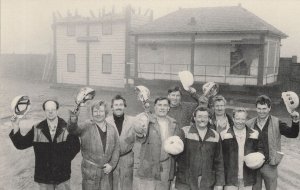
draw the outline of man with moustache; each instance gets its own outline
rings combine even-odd
[[[264,165],[259,170],[256,183],[253,187],[253,190],[262,190],[262,181],[264,181],[265,186],[267,190],[275,190],[277,187],[277,180],[278,174],[277,167],[283,157],[283,153],[281,151],[281,135],[290,138],[294,138],[298,137],[299,131],[299,113],[295,111],[290,114],[292,120],[292,124],[290,128],[286,123],[282,121],[278,118],[274,116],[270,115],[271,105],[271,100],[267,95],[262,95],[257,97],[256,102],[256,107],[257,117],[251,119],[247,121],[246,125],[258,131],[260,134],[262,141],[264,155],[266,160]]]
[[[52,100],[48,100],[43,103],[42,107],[45,113],[46,119],[34,125],[28,133],[24,136],[21,134],[19,125],[20,119],[18,118],[12,121],[13,129],[9,135],[14,145],[18,149],[25,149],[33,146],[35,155],[35,168],[34,181],[37,182],[40,190],[70,190],[71,162],[80,149],[80,145],[79,138],[68,133],[67,128],[67,124],[63,119],[58,116],[59,102]]]
[[[108,116],[106,120],[108,123],[112,125],[117,129],[119,137],[120,145],[120,158],[116,168],[114,169],[113,174],[113,178],[114,190],[132,190],[133,178],[134,154],[132,150],[135,142],[135,133],[133,129],[134,118],[124,113],[127,107],[126,100],[120,95],[116,95],[111,102],[111,107],[113,112],[112,115]]]
[[[145,125],[145,122],[141,120],[137,119],[135,126],[135,130],[141,142],[140,159],[140,163],[139,167],[137,171],[137,177],[139,178],[138,189],[143,190],[169,190],[174,174],[175,165],[174,158],[163,150],[163,142],[169,137],[175,135],[178,129],[176,121],[172,118],[166,115],[170,108],[170,101],[165,97],[159,97],[154,102],[154,115],[148,115],[148,121]]]
[[[257,170],[252,169],[248,168],[244,162],[244,157],[249,154],[260,151],[262,152],[261,142],[258,131],[251,129],[244,124],[247,120],[247,111],[243,108],[235,108],[233,112],[233,118],[234,124],[227,129],[222,131],[220,134],[222,141],[223,157],[224,161],[225,179],[225,183],[224,190],[251,190],[256,181]]]
[[[232,117],[228,114],[226,112],[226,106],[227,102],[225,98],[221,95],[217,95],[212,98],[213,110],[212,118],[211,120],[213,124],[213,129],[217,131],[219,133],[224,130],[228,129],[231,126],[233,126],[233,122]]]
[[[197,107],[193,113],[193,122],[191,125],[183,127],[179,132],[178,135],[184,143],[184,150],[181,154],[181,159],[177,162],[178,166],[178,170],[176,174],[176,180],[175,187],[179,190],[211,190],[215,189],[222,190],[224,183],[224,170],[221,140],[219,134],[214,130],[210,128],[209,123],[210,113],[207,107]]]
[[[108,108],[105,102],[100,100],[92,103],[90,107],[91,119],[84,122],[85,123],[77,124],[78,119],[78,115],[70,112],[69,128],[68,129],[70,133],[79,136],[81,140],[81,151],[83,159],[81,164],[82,176],[82,189],[85,190],[113,190],[113,184],[112,178],[113,176],[112,171],[116,166],[118,162],[120,150],[119,137],[118,133],[114,126],[106,122],[106,117],[108,113]]]

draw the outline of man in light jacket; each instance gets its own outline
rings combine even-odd
[[[68,129],[70,133],[79,136],[81,140],[81,151],[83,159],[81,164],[82,176],[82,190],[113,190],[112,178],[113,176],[112,171],[116,166],[118,162],[120,150],[119,137],[118,133],[114,127],[105,120],[108,113],[108,109],[107,104],[103,101],[96,101],[91,104],[90,110],[91,114],[91,120],[86,120],[85,122],[77,125],[78,115],[70,111],[70,117]]]
[[[277,186],[277,178],[278,176],[277,167],[283,157],[283,153],[281,151],[281,134],[289,138],[296,138],[299,133],[299,113],[295,111],[290,114],[292,118],[292,124],[290,128],[285,122],[283,122],[275,116],[270,115],[271,105],[271,99],[265,95],[260,95],[256,101],[256,105],[257,117],[251,119],[247,121],[246,125],[256,130],[260,133],[262,141],[264,154],[266,160],[264,165],[259,171],[257,175],[257,179],[256,183],[253,187],[254,190],[262,190],[262,182],[263,180],[267,190],[276,190]]]
[[[118,132],[120,144],[120,158],[116,168],[114,169],[113,174],[113,180],[114,190],[133,190],[133,177],[134,155],[132,149],[134,145],[135,141],[135,133],[133,129],[134,118],[124,113],[127,106],[126,101],[122,96],[116,95],[111,102],[111,107],[113,112],[112,115],[108,116],[106,119],[107,122],[115,127]]]
[[[174,177],[175,163],[174,158],[164,150],[163,146],[163,142],[169,137],[175,135],[178,129],[177,122],[172,118],[166,115],[170,108],[170,101],[165,97],[159,97],[154,102],[154,115],[148,115],[148,121],[145,123],[144,121],[137,119],[142,117],[137,116],[135,126],[135,130],[140,141],[141,141],[140,160],[140,164],[137,172],[137,176],[139,180],[138,187],[139,190],[169,190],[172,181]]]

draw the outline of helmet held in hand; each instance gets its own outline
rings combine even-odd
[[[191,72],[189,71],[182,71],[178,73],[179,78],[183,87],[187,92],[191,86],[192,86],[194,82],[194,78]]]
[[[11,103],[11,108],[13,112],[16,117],[21,118],[29,111],[31,107],[31,103],[29,97],[30,96],[23,95],[19,95],[14,98]]]
[[[184,144],[182,140],[181,140],[179,136],[172,136],[170,137],[165,140],[163,148],[164,148],[165,152],[166,152],[173,155],[177,155],[181,153],[182,151],[183,153],[184,148]]]
[[[289,91],[285,92],[282,92],[282,96],[281,96],[283,100],[285,105],[288,112],[291,113],[299,106],[299,99],[298,95],[295,92]]]

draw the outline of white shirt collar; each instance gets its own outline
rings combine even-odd
[[[57,127],[58,125],[58,118],[56,118],[52,121],[51,121],[47,119],[47,123],[49,128],[52,129]]]

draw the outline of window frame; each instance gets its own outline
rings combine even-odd
[[[67,54],[67,72],[72,72],[72,73],[76,72],[76,55],[74,54]],[[74,61],[73,63],[74,65],[72,69],[70,65],[72,63],[68,63],[70,62],[70,56],[73,56],[75,58],[73,59]]]
[[[74,24],[67,24],[67,36],[76,36],[76,25]]]
[[[112,72],[112,54],[102,54],[102,73],[107,74],[111,74]],[[106,56],[110,56],[110,60],[109,71],[104,71],[104,57]]]
[[[102,22],[102,35],[112,35],[113,31],[112,33],[112,22],[110,21],[106,21],[108,22]],[[104,30],[106,26],[107,28],[109,26],[110,27],[110,31],[108,33],[107,30]]]

